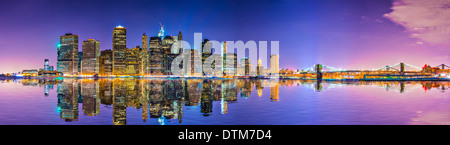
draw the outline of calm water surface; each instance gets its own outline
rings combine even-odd
[[[269,80],[217,79],[149,79],[145,80],[135,79],[102,79],[96,80],[86,79],[43,80],[31,79],[20,79],[16,80],[0,80],[0,124],[7,125],[27,125],[42,124],[73,125],[82,124],[105,125],[136,124],[163,125],[245,125],[249,124],[254,125],[341,124],[450,124],[450,94],[448,89],[450,82],[326,82],[318,83],[314,81],[288,80],[273,81]]]

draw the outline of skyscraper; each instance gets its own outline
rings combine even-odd
[[[163,64],[163,74],[165,75],[169,75],[171,71],[170,65],[172,62],[169,57],[169,56],[171,53],[171,48],[174,42],[173,38],[170,36],[165,36],[163,40],[162,41],[162,47],[161,45],[162,50]]]
[[[93,75],[93,74],[97,74],[99,73],[100,65],[100,54],[99,41],[92,39],[88,39],[87,41],[83,41],[83,48],[82,53],[83,51],[82,70],[82,74]]]
[[[223,63],[223,71],[224,75],[229,76],[235,76],[237,72],[238,62],[237,58],[237,54],[233,53],[226,53],[224,54]]]
[[[49,71],[49,61],[50,60],[46,59],[44,61],[44,71]]]
[[[120,26],[115,27],[113,31],[113,74],[116,75],[122,75],[126,74],[126,28],[119,25]]]
[[[142,49],[140,50],[139,61],[140,65],[139,63],[139,69],[140,75],[147,74],[148,64],[148,38],[146,34],[144,33],[142,37]]]
[[[112,75],[112,70],[113,58],[113,54],[111,50],[110,49],[106,49],[108,50],[101,51],[100,62],[100,72],[98,72],[102,75]]]
[[[274,54],[270,55],[270,73],[273,75],[278,75],[279,73],[279,55],[277,54]]]
[[[161,38],[159,37],[151,37],[149,43],[149,65],[148,63],[149,71],[147,71],[151,74],[156,75],[162,75],[163,71],[163,55],[161,43]]]
[[[257,73],[258,76],[263,75],[264,66],[262,64],[262,60],[260,59],[258,59],[257,68],[256,67],[257,71],[256,69]]]
[[[81,64],[83,57],[83,53],[82,52],[78,52],[78,65],[77,70],[78,74],[81,74],[81,68],[82,62]]]
[[[139,70],[139,58],[140,48],[139,46],[135,47],[137,48],[127,49],[126,62],[127,67],[126,72],[127,75],[136,75],[140,73]]]
[[[180,29],[177,39],[178,39],[177,42],[178,40],[180,45],[177,46],[179,51],[178,50],[178,54],[182,54],[183,52],[183,38],[181,30]]]
[[[68,33],[63,36],[60,36],[60,43],[58,46],[58,52],[57,50],[58,55],[57,70],[61,72],[65,75],[70,75],[77,74],[78,70],[78,40],[79,36],[71,33]]]
[[[161,28],[159,32],[158,31],[158,36],[162,41],[164,38],[165,34],[163,33],[165,33],[164,29],[164,25],[160,24]]]

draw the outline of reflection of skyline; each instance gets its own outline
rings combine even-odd
[[[228,111],[228,104],[236,103],[239,96],[242,98],[251,96],[251,92],[264,98],[270,98],[270,102],[275,102],[280,101],[279,95],[280,91],[279,87],[310,86],[314,89],[319,88],[324,89],[319,91],[323,91],[340,85],[361,86],[359,85],[380,87],[402,93],[412,87],[421,88],[424,90],[437,89],[445,91],[450,86],[450,82],[326,82],[318,83],[314,81],[288,80],[281,80],[278,82],[269,82],[265,80],[224,79],[181,79],[165,80],[107,79],[94,80],[90,79],[77,80],[75,79],[68,79],[66,80],[0,80],[3,83],[13,82],[13,81],[32,86],[39,86],[44,88],[44,92],[48,92],[47,88],[52,88],[53,84],[57,86],[58,102],[57,102],[60,118],[69,121],[79,121],[79,112],[86,116],[96,116],[100,113],[100,104],[112,106],[113,123],[119,125],[127,124],[127,108],[130,107],[142,110],[142,119],[145,123],[149,118],[157,119],[160,124],[164,124],[167,121],[176,121],[181,124],[183,120],[183,111],[185,106],[200,106],[198,113],[206,117],[214,113],[213,108],[220,109],[220,114],[234,113]],[[261,90],[265,86],[270,92],[265,94]],[[214,101],[220,106],[214,106]],[[324,87],[317,87],[319,85]]]

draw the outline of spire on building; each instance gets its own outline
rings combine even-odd
[[[162,41],[164,38],[164,25],[163,25],[160,23],[161,28],[159,32],[158,33],[158,37],[160,37]]]

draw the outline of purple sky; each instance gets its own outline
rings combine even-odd
[[[155,37],[159,29],[159,21],[165,25],[166,35],[177,35],[181,24],[184,37],[193,47],[193,38],[194,32],[203,32],[203,38],[221,41],[253,40],[258,41],[279,41],[280,47],[280,68],[304,69],[318,62],[332,67],[350,69],[372,69],[403,62],[420,67],[426,63],[435,66],[443,63],[448,64],[449,60],[450,20],[450,2],[446,0],[430,0],[425,2],[418,0],[301,0],[276,0],[266,1],[262,0],[232,1],[152,1],[148,0],[144,1],[89,1],[79,0],[75,1],[63,0],[15,0],[2,2],[0,6],[0,73],[18,72],[24,69],[34,69],[43,68],[44,58],[50,59],[50,64],[55,66],[57,54],[56,46],[59,41],[59,36],[68,32],[80,35],[80,52],[82,41],[92,38],[100,41],[101,50],[112,48],[112,31],[114,26],[121,25],[127,27],[127,46],[131,48],[141,44],[142,32]]]

